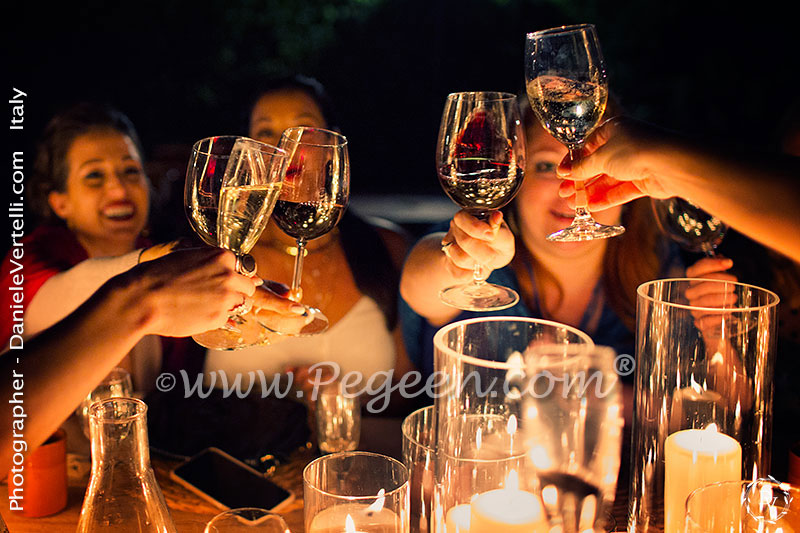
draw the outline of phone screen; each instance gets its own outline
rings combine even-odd
[[[213,500],[226,508],[256,507],[271,510],[292,499],[292,494],[239,461],[219,450],[210,447],[173,470],[173,477],[190,485],[203,495]]]

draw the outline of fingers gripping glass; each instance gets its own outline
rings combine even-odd
[[[289,161],[282,191],[274,209],[273,218],[282,231],[296,240],[297,248],[290,298],[298,302],[302,300],[301,277],[306,243],[331,231],[338,223],[347,206],[349,195],[349,179],[350,175],[347,139],[343,135],[323,129],[306,127],[295,127],[284,130],[278,146],[287,152]],[[306,336],[321,333],[328,328],[329,320],[321,310],[305,305],[305,316],[310,317],[308,324],[298,332],[275,331],[282,334],[296,336]]]
[[[488,221],[491,211],[502,208],[514,198],[522,184],[525,164],[525,142],[515,96],[509,93],[485,92],[450,93],[444,108],[437,144],[436,161],[440,183],[445,192],[456,204],[481,220]],[[511,289],[486,282],[487,272],[483,265],[475,263],[472,282],[447,288],[440,292],[440,299],[448,305],[465,310],[481,311],[505,309],[517,303],[520,296]],[[451,243],[445,243],[445,254]]]
[[[186,212],[192,229],[208,244],[231,250],[236,256],[236,267],[239,272],[248,275],[254,273],[255,265],[245,259],[266,226],[280,191],[287,161],[286,152],[277,148],[245,137],[223,136],[203,139],[194,144],[188,166],[184,200]],[[208,348],[219,349],[234,349],[263,342],[268,330],[255,319],[255,315],[250,313],[252,303],[246,298],[243,303],[232,311],[228,324],[220,329],[193,336],[198,343]]]
[[[600,122],[606,107],[608,90],[606,73],[599,42],[593,24],[580,25],[556,28],[529,33],[526,38],[525,61],[526,88],[530,104],[545,129],[568,148],[571,161],[577,159],[584,141]],[[609,226],[596,222],[587,208],[587,198],[583,182],[575,181],[576,205],[575,218],[570,226],[547,236],[547,240],[571,242],[613,237],[624,233],[624,227],[615,225]]]

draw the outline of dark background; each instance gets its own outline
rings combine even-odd
[[[785,111],[797,101],[800,76],[797,18],[781,3],[771,1],[739,5],[683,0],[626,1],[504,0],[232,0],[213,3],[169,1],[112,2],[92,0],[79,5],[49,5],[29,2],[27,6],[5,8],[7,93],[13,86],[27,92],[25,133],[12,132],[10,147],[25,150],[28,170],[36,136],[53,113],[76,100],[102,100],[116,105],[131,117],[142,138],[152,177],[162,196],[171,190],[180,195],[188,148],[194,140],[210,135],[244,133],[243,107],[248,93],[265,77],[298,72],[314,76],[327,86],[341,117],[341,128],[351,141],[352,194],[422,194],[443,196],[433,170],[433,154],[441,111],[447,92],[470,90],[519,90],[523,80],[524,33],[571,22],[595,22],[605,54],[611,88],[629,114],[715,142],[735,143],[760,149],[771,149]],[[180,198],[174,198],[155,213],[181,220]]]

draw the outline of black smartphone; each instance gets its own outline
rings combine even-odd
[[[294,494],[279,486],[251,467],[219,449],[211,447],[202,451],[171,471],[170,476],[176,481],[223,510],[245,507],[254,507],[270,510],[277,510],[294,500]]]

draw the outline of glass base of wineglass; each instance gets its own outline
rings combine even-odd
[[[284,336],[297,337],[304,337],[316,335],[325,332],[329,326],[329,320],[321,310],[308,306],[304,306],[306,310],[304,314],[306,318],[306,323],[299,330],[279,330],[273,329],[267,324],[262,324],[263,327],[272,333]]]
[[[226,327],[215,329],[191,336],[197,343],[206,348],[221,350],[234,350],[256,345],[268,343],[268,336],[271,331],[256,321],[242,316],[238,316],[230,320]]]
[[[563,242],[574,242],[608,238],[620,235],[625,232],[625,227],[616,225],[604,225],[595,221],[591,215],[581,215],[579,214],[568,227],[555,232],[546,237],[548,241]]]
[[[484,282],[477,283],[472,282],[446,288],[441,291],[439,295],[441,301],[446,304],[462,310],[473,311],[490,311],[506,309],[515,305],[519,300],[519,295],[510,288]]]

